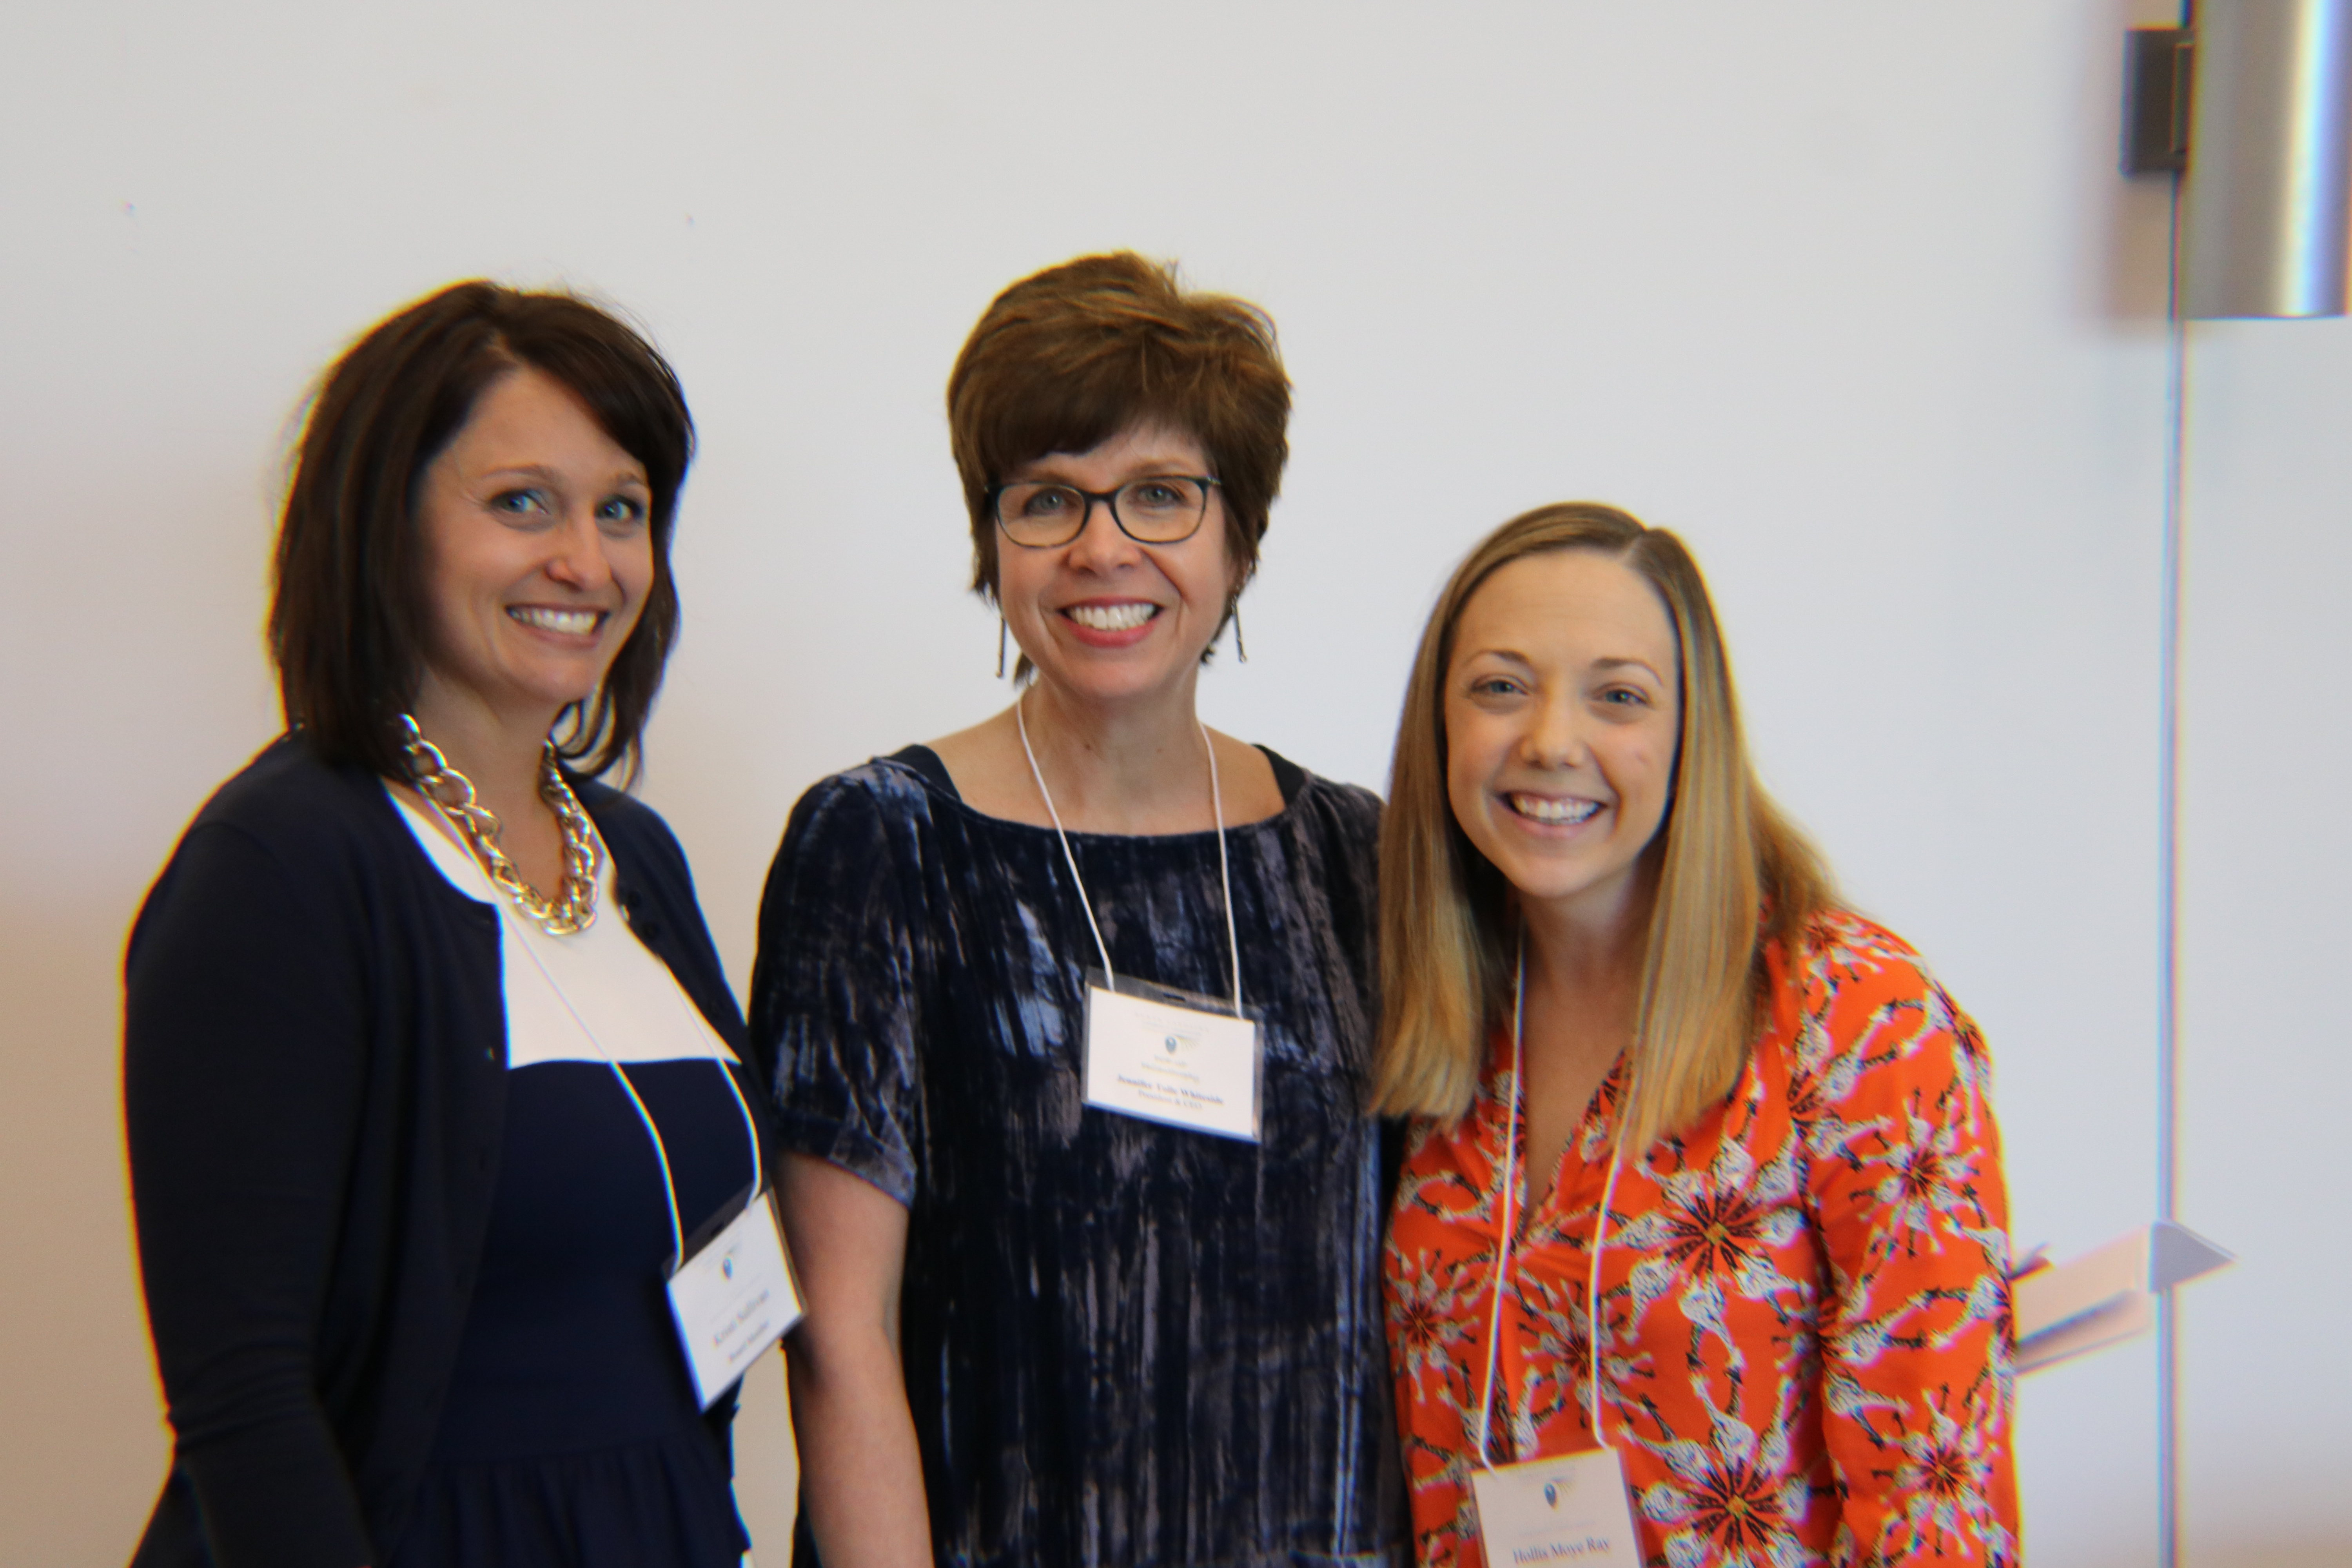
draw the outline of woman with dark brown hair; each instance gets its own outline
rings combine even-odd
[[[880,1564],[1393,1564],[1405,1542],[1376,1286],[1382,1189],[1376,1125],[1362,1111],[1373,1026],[1373,797],[1202,726],[1193,706],[1198,674],[1254,572],[1286,452],[1287,384],[1265,316],[1239,300],[1182,291],[1167,269],[1123,254],[1075,260],[1013,285],[987,309],[950,377],[948,411],[971,528],[975,583],[1022,653],[1014,704],[977,726],[823,781],[798,803],[768,883],[753,989],[754,1040],[776,1065],[785,1218],[811,1310],[787,1343],[803,1465],[803,1552],[836,1568]]]
[[[269,628],[289,731],[217,792],[184,835],[133,927],[126,966],[125,1100],[141,1262],[174,1442],[172,1474],[134,1561],[229,1568],[735,1568],[746,1543],[727,1479],[732,1378],[682,1343],[693,1303],[664,1277],[699,1279],[709,1230],[755,1248],[763,1222],[762,1085],[746,1074],[742,1027],[675,840],[653,812],[596,779],[635,763],[679,614],[667,551],[693,429],[671,370],[635,331],[583,300],[473,282],[426,298],[368,331],[327,374],[309,412],[283,511]]]

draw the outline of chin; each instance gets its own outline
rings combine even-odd
[[[1558,861],[1508,851],[1498,855],[1481,848],[1490,862],[1521,898],[1545,903],[1576,899],[1612,879],[1618,872],[1616,868],[1593,868],[1564,865]]]
[[[593,703],[601,687],[601,682],[583,687],[579,682],[546,682],[519,689],[512,694],[516,706],[544,709],[559,715],[563,710]]]
[[[1181,668],[1172,670],[1156,664],[1148,668],[1140,664],[1095,656],[1064,661],[1052,674],[1056,682],[1074,695],[1097,701],[1111,702],[1140,699],[1170,688],[1181,681]]]

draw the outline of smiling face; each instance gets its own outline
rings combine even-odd
[[[467,423],[426,468],[418,490],[425,567],[425,673],[416,703],[420,715],[462,704],[484,718],[543,736],[564,707],[593,698],[643,608],[656,572],[648,514],[652,497],[643,465],[606,435],[571,390],[528,366],[500,377],[481,395]]]
[[[1679,665],[1675,627],[1660,597],[1640,575],[1619,561],[1592,550],[1569,548],[1526,556],[1496,570],[1467,601],[1456,627],[1444,695],[1448,797],[1458,824],[1529,905],[1548,905],[1582,923],[1612,925],[1637,912],[1637,868],[1666,814],[1680,735]]]
[[[1082,531],[1066,544],[1041,549],[1020,546],[999,533],[997,599],[1015,639],[1045,680],[1082,701],[1120,703],[1190,688],[1202,654],[1220,625],[1233,585],[1222,498],[1212,486],[1204,519],[1192,536],[1175,543],[1142,545],[1119,530],[1105,502],[1093,502]],[[1160,426],[1139,424],[1081,454],[1047,454],[1003,476],[1006,482],[1046,479],[1099,494],[1151,476],[1214,476],[1197,440]]]

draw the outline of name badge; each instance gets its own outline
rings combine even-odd
[[[1591,1568],[1643,1568],[1619,1458],[1612,1448],[1472,1471],[1471,1478],[1486,1568],[1515,1568],[1533,1564],[1578,1563]]]
[[[1083,1099],[1087,1106],[1195,1131],[1255,1142],[1260,1137],[1261,1053],[1257,1024],[1208,999],[1126,978],[1113,991],[1090,970]]]
[[[803,1303],[792,1274],[771,1192],[761,1191],[712,1235],[709,1226],[688,1241],[686,1260],[672,1272],[667,1285],[672,1313],[701,1407],[707,1410],[740,1379],[746,1368],[803,1316]]]

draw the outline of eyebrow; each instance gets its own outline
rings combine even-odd
[[[1187,458],[1165,453],[1150,453],[1138,459],[1129,481],[1155,477],[1185,477],[1196,473]],[[1055,459],[1078,459],[1087,457],[1087,453],[1047,453],[1013,467],[1006,483],[1045,482],[1070,484],[1070,480],[1053,478],[1040,471],[1056,468]],[[1204,459],[1202,467],[1204,470],[1208,466]]]
[[[1591,668],[1597,669],[1635,668],[1641,670],[1664,685],[1665,678],[1646,660],[1628,656],[1608,656],[1591,661]],[[1525,668],[1534,668],[1533,661],[1521,653],[1505,648],[1482,648],[1471,650],[1461,656],[1461,662],[1465,663],[1480,658],[1493,658],[1506,660]]]
[[[560,478],[554,470],[540,464],[521,464],[496,467],[482,472],[480,479],[490,479],[525,477],[553,483]],[[650,481],[641,469],[621,472],[608,482],[616,485],[636,485],[650,489]]]

